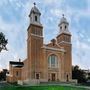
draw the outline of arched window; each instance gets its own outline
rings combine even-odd
[[[53,68],[57,68],[58,66],[58,59],[56,55],[50,55],[48,58],[48,67]]]
[[[35,16],[35,21],[37,21],[37,16]]]
[[[62,26],[59,28],[62,29]]]
[[[66,24],[65,26],[65,30],[67,28]]]

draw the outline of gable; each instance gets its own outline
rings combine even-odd
[[[52,42],[46,45],[46,46],[54,48],[56,48],[60,49],[61,48],[57,43],[53,44]]]

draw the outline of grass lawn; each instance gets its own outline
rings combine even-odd
[[[0,88],[0,90],[90,90],[90,89],[86,89],[77,87],[65,86],[20,86],[16,87],[12,86],[14,87],[4,87]]]

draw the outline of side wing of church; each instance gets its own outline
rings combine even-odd
[[[41,13],[38,8],[34,5],[31,10],[29,16],[30,20],[30,24],[27,30],[28,35],[27,42],[27,59],[23,61],[23,65],[22,67],[18,67],[10,65],[10,74],[13,74],[9,76],[8,79],[9,82],[15,82],[19,80],[23,81],[23,82],[28,84],[31,83],[41,82],[58,81],[62,81],[66,82],[71,80],[72,78],[72,49],[71,38],[71,34],[68,29],[69,24],[64,16],[64,14],[60,21],[58,27],[59,25],[59,32],[56,38],[51,40],[51,42],[47,44],[44,44],[43,41],[44,37],[43,36],[43,25],[41,23],[40,19]],[[11,73],[15,70],[16,70],[15,73]],[[20,79],[16,77],[21,77]],[[18,72],[19,74],[16,73]],[[11,69],[12,67],[12,71]],[[17,68],[19,69],[16,69]],[[16,78],[18,79],[15,79]]]

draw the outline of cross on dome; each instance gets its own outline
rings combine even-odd
[[[36,3],[34,1],[33,6],[34,7],[32,7],[29,15],[30,19],[30,23],[32,23],[36,24],[37,23],[39,25],[41,25],[40,20],[40,16],[41,14],[39,10],[36,6]]]
[[[34,4],[33,2],[34,6],[36,5],[35,1]]]
[[[64,19],[64,14],[62,14],[62,15]]]
[[[67,23],[68,25],[67,19],[66,19],[64,14],[62,14],[62,17],[60,21],[60,24],[65,23]]]

